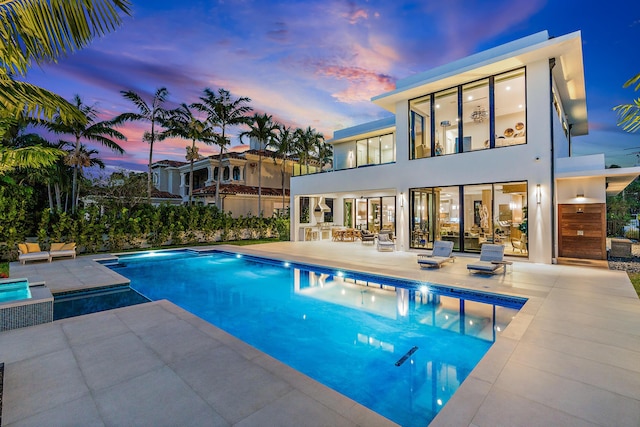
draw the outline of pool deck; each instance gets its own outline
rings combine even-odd
[[[166,301],[151,303],[0,333],[0,363],[5,362],[2,426],[21,426],[50,424],[65,425],[292,425],[371,426],[394,425],[387,420],[232,337],[217,328]],[[213,247],[243,253],[432,282],[464,288],[522,296],[530,298],[431,425],[436,426],[640,426],[640,302],[625,273],[601,268],[564,265],[541,265],[515,259],[507,273],[490,276],[469,274],[465,265],[475,257],[458,256],[456,262],[439,269],[419,269],[415,253],[376,251],[375,247],[354,243],[314,242],[285,242],[241,247]],[[122,276],[92,261],[100,255],[49,263],[11,264],[11,276],[45,281],[53,293],[128,282]]]

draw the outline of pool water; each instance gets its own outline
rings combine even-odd
[[[25,279],[21,279],[17,280],[4,280],[0,281],[0,303],[20,300],[29,299],[31,298],[31,294],[28,281]]]
[[[410,426],[425,426],[434,418],[494,342],[497,334],[506,326],[525,301],[483,294],[469,294],[470,299],[460,299],[461,290],[442,288],[440,293],[433,285],[366,274],[358,274],[321,267],[312,267],[225,253],[214,253],[205,255],[177,253],[174,257],[122,257],[114,268],[131,280],[131,287],[151,300],[167,299],[283,362],[401,425]]]
[[[58,320],[127,306],[149,302],[149,300],[126,285],[104,288],[100,288],[93,290],[87,290],[57,294],[54,297],[53,320]]]

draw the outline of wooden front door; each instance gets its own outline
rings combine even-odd
[[[559,222],[558,220],[559,232],[559,239],[558,244],[560,257],[591,259],[598,259],[603,260],[607,258],[606,253],[606,204],[560,204],[558,208]]]

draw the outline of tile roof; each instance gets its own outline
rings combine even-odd
[[[186,162],[165,159],[163,160],[157,161],[152,164],[157,165],[164,165],[172,167],[179,167],[188,164],[187,162]]]
[[[170,193],[166,191],[161,191],[155,188],[152,188],[152,198],[156,198],[171,199],[169,198],[176,199],[180,199],[183,197],[182,196]]]

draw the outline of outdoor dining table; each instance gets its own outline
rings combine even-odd
[[[355,239],[360,237],[359,230],[351,228],[346,229],[334,229],[332,232],[332,237],[334,241],[349,241],[353,242]]]

